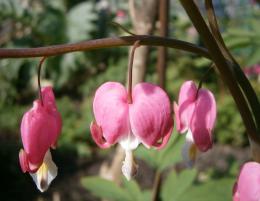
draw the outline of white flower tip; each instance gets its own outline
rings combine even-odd
[[[52,158],[50,152],[48,151],[45,155],[43,163],[37,171],[36,173],[32,173],[30,174],[32,177],[39,191],[44,192],[46,191],[51,183],[57,175],[57,167],[52,160]]]
[[[133,156],[132,151],[130,150],[126,150],[126,156],[124,161],[123,162],[122,168],[122,172],[125,177],[129,182],[133,176],[134,177],[137,174],[138,166],[135,162]]]
[[[187,168],[192,168],[194,165],[197,157],[198,151],[196,146],[193,142],[193,139],[189,139],[189,136],[186,136],[186,141],[183,147],[182,152],[184,162]]]

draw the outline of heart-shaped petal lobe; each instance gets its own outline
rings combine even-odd
[[[98,88],[95,94],[93,105],[93,109],[97,125],[101,127],[105,141],[110,144],[117,143],[118,139],[126,135],[130,132],[129,125],[129,116],[127,100],[127,94],[126,90],[122,84],[115,82],[106,82]]]
[[[154,146],[162,148],[168,141],[172,131],[173,126],[173,122],[170,102],[168,97],[166,93],[159,87],[155,85],[148,83],[139,83],[134,87],[132,96],[133,98],[133,102],[130,106],[129,112],[130,118],[130,123],[133,134],[145,145],[148,147]]]
[[[194,110],[192,117],[190,128],[193,136],[194,141],[197,146],[199,150],[204,152],[208,150],[208,149],[212,147],[212,131],[215,123],[216,115],[216,103],[213,94],[209,91],[204,89],[200,89],[198,93]]]

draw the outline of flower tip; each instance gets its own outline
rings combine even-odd
[[[94,121],[92,121],[90,127],[90,131],[93,139],[98,146],[103,149],[106,148],[110,147],[110,144],[106,141],[105,140],[103,136],[102,128]]]
[[[126,156],[124,161],[123,162],[122,168],[122,172],[126,179],[129,181],[136,175],[138,170],[138,166],[135,162],[132,152],[132,150],[126,150]]]
[[[20,149],[19,154],[19,160],[21,169],[23,173],[26,173],[29,169],[27,155],[23,149]]]

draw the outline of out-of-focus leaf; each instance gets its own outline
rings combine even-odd
[[[94,27],[93,20],[97,19],[97,15],[94,11],[93,3],[85,1],[79,4],[78,4],[70,10],[67,16],[68,26],[68,37],[71,42],[79,41],[89,39],[90,37],[90,32],[93,31]]]
[[[187,193],[187,189],[191,186],[196,176],[196,172],[197,173],[195,169],[190,169],[192,170],[185,170],[178,174],[174,171],[171,172],[167,177],[166,181],[164,182],[161,194],[163,201],[179,201],[182,196],[186,193]]]
[[[191,201],[189,200],[196,201],[221,201],[219,200],[231,201],[232,199],[232,190],[234,182],[235,182],[234,179],[226,178],[225,179],[213,180],[200,185],[195,185],[190,188],[180,197],[178,201]]]
[[[247,61],[247,66],[250,66],[255,64],[260,63],[260,45],[256,48],[255,48],[251,55],[249,57]]]
[[[91,177],[87,177],[83,179],[82,180],[82,185],[94,195],[100,198],[112,200],[110,201],[132,201],[132,200],[129,194],[123,189],[118,186],[113,182],[105,179],[100,178],[100,177],[93,176]]]
[[[123,181],[123,185],[125,189],[133,201],[135,200],[136,201],[143,201],[143,198],[142,193],[139,186],[138,185],[135,180],[127,181],[124,177]]]

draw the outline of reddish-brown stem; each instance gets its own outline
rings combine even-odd
[[[38,67],[38,88],[39,98],[41,102],[41,103],[43,107],[43,101],[41,89],[41,80],[40,82],[41,78],[41,71],[42,65],[46,58],[47,57],[42,57],[40,60]]]
[[[133,45],[136,41],[140,40],[141,41],[140,45],[159,46],[163,46],[177,49],[187,51],[192,53],[197,54],[210,59],[211,58],[207,50],[194,44],[179,40],[162,37],[146,35],[138,35],[134,36],[129,36],[106,38],[98,39],[68,44],[55,45],[43,47],[31,48],[20,48],[10,49],[0,48],[0,59],[5,58],[17,58],[40,57],[45,57],[61,55],[67,53],[79,51],[89,51],[91,50],[107,48],[123,46],[129,46]]]
[[[132,104],[132,78],[133,64],[134,56],[136,48],[140,46],[140,42],[139,40],[135,42],[130,53],[128,67],[128,103],[131,104]]]

